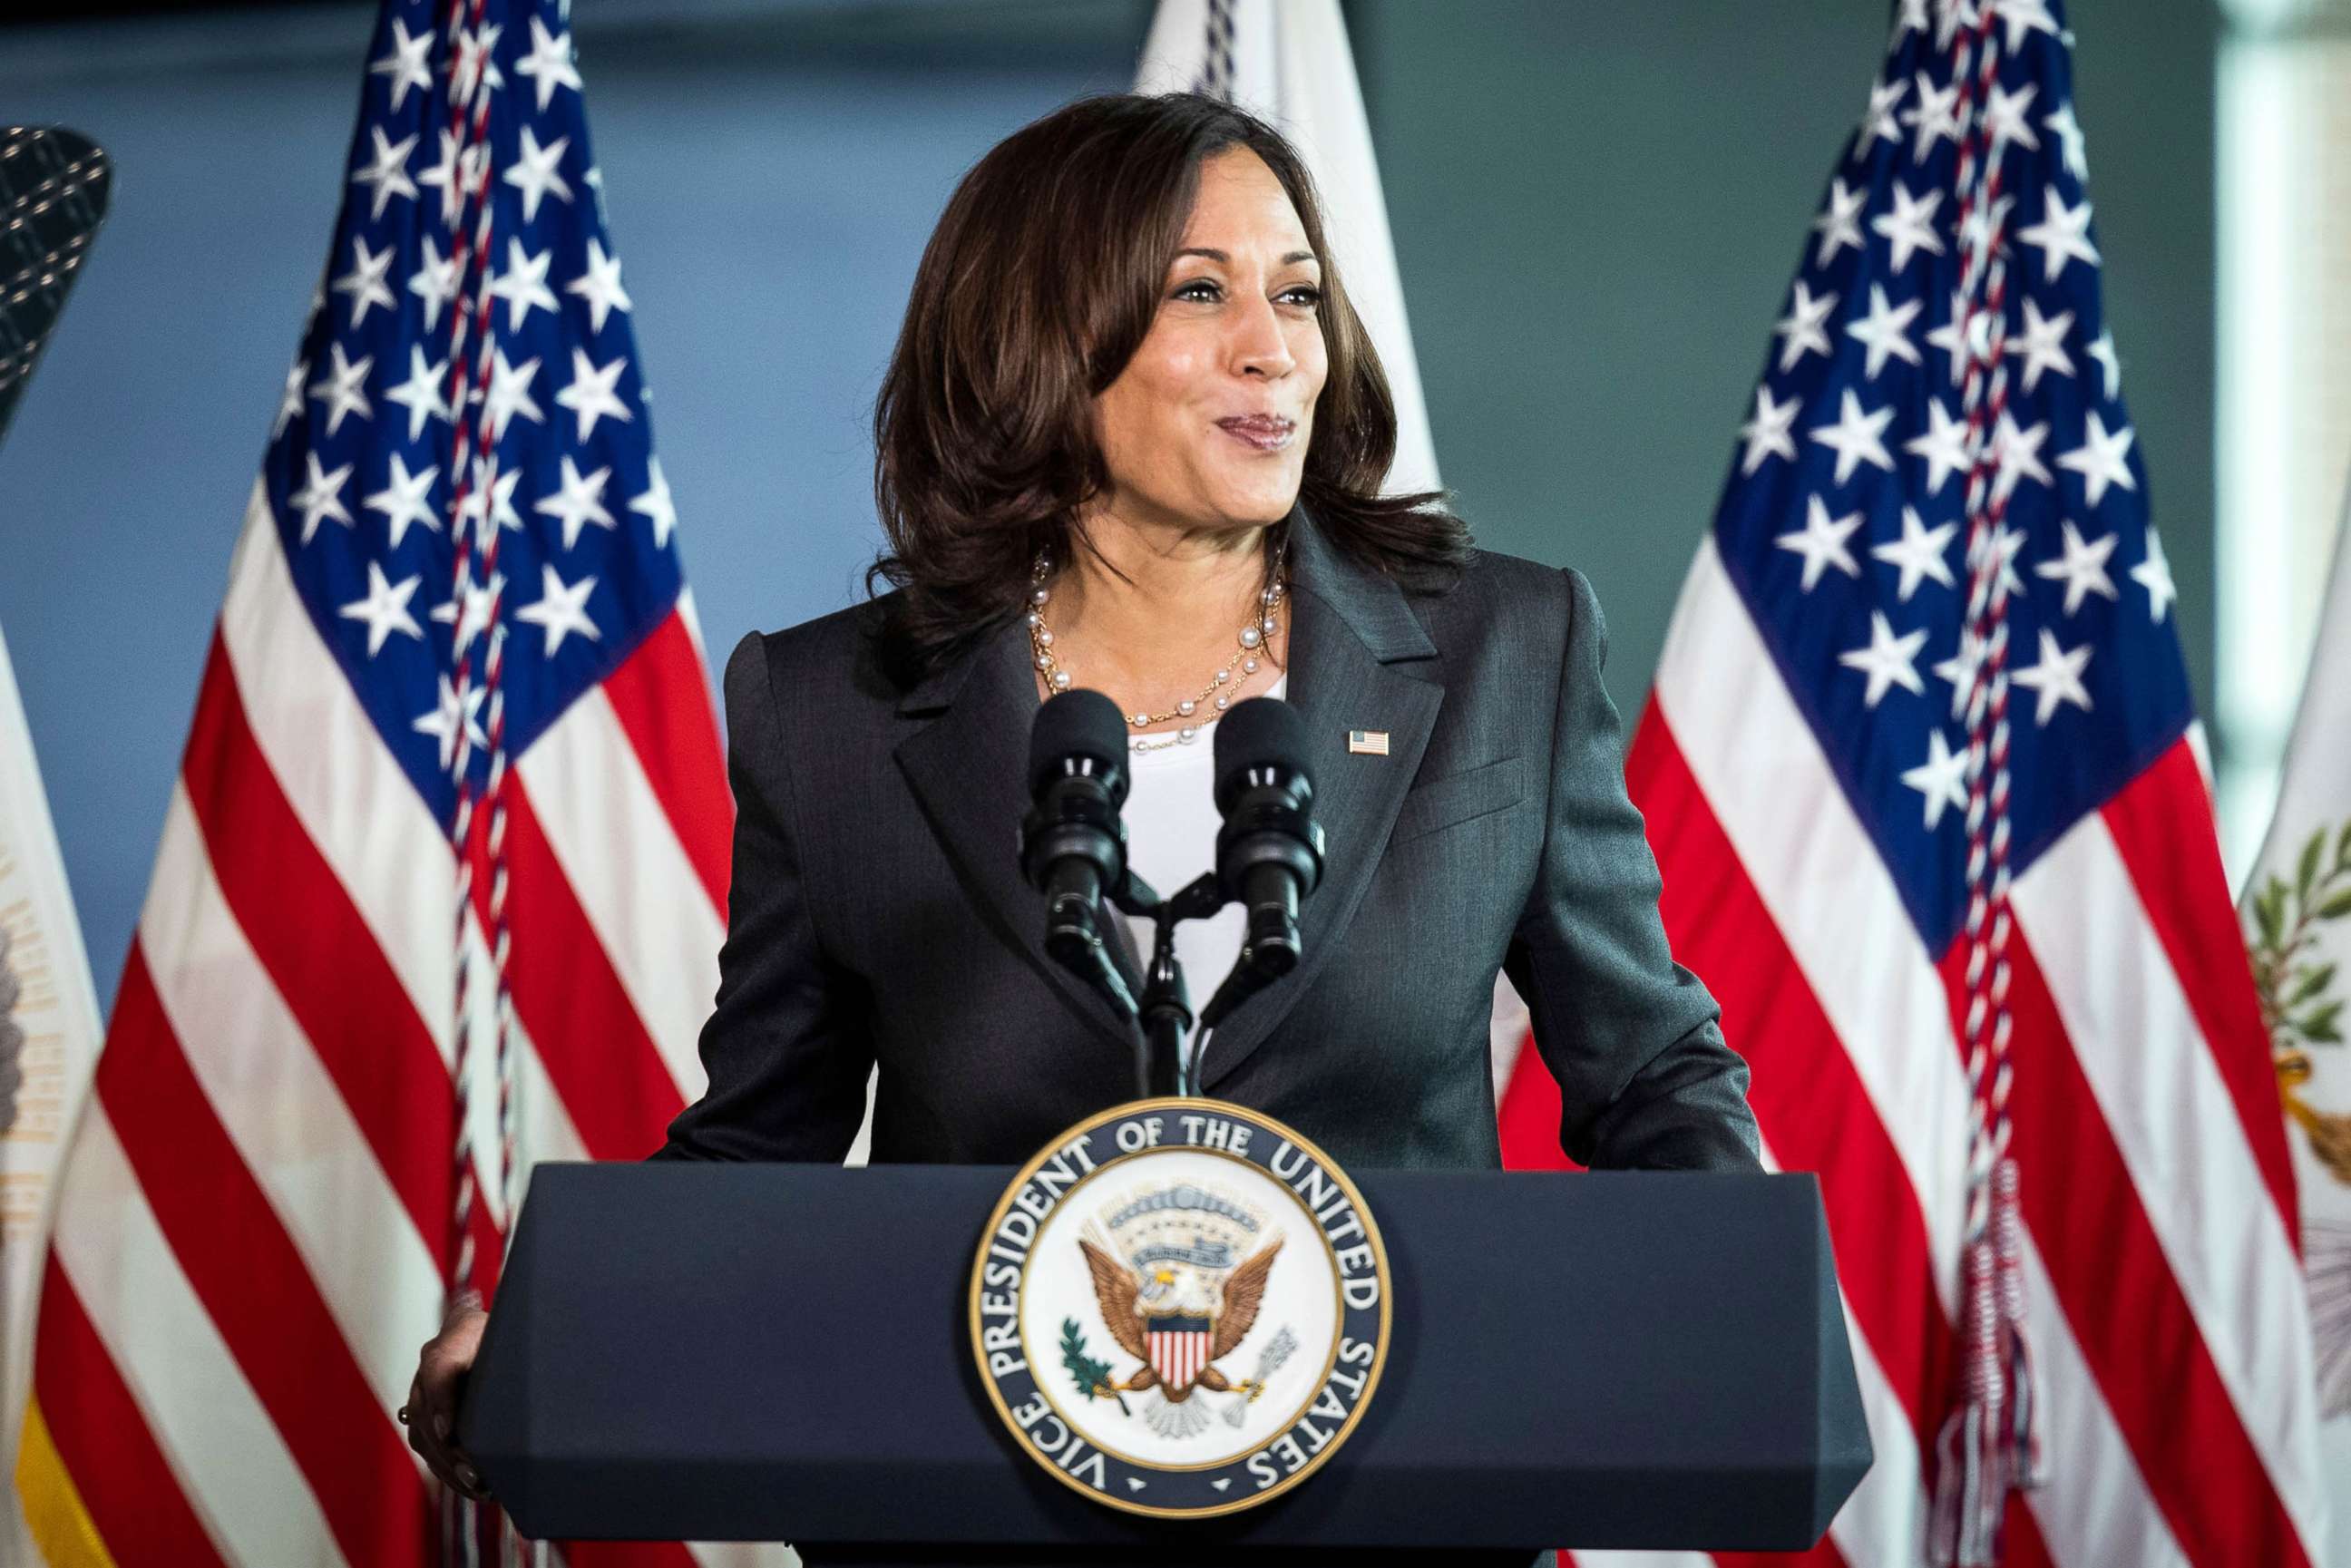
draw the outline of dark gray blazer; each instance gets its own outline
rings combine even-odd
[[[1492,1167],[1499,1164],[1488,1037],[1494,975],[1502,967],[1531,1007],[1535,1041],[1563,1089],[1562,1147],[1582,1164],[1619,1167],[1758,1167],[1745,1062],[1724,1044],[1709,993],[1670,957],[1657,912],[1658,873],[1623,781],[1619,720],[1600,680],[1606,636],[1592,590],[1578,573],[1482,551],[1451,593],[1415,598],[1339,553],[1301,507],[1292,512],[1288,698],[1304,717],[1329,856],[1323,881],[1301,909],[1302,965],[1228,1018],[1207,1045],[1203,1091],[1288,1121],[1348,1166]],[[1036,691],[1019,621],[910,690],[893,687],[873,662],[862,605],[738,644],[724,678],[736,821],[729,920],[716,1008],[699,1040],[710,1088],[672,1124],[661,1157],[840,1161],[860,1125],[870,1068],[880,1063],[872,1159],[1020,1163],[1070,1123],[1133,1095],[1131,1050],[1114,1011],[1043,953],[1042,899],[1023,882],[1014,853]],[[1106,922],[1134,994],[1143,985],[1123,918]],[[1387,731],[1387,756],[1349,754],[1352,729]],[[1186,976],[1196,1008],[1223,977]]]

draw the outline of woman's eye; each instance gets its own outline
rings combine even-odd
[[[1171,297],[1180,299],[1205,299],[1213,298],[1220,291],[1215,281],[1197,277],[1179,287]],[[1301,285],[1283,291],[1282,298],[1301,297],[1298,302],[1308,308],[1314,308],[1322,302],[1323,296],[1321,288],[1311,286]]]

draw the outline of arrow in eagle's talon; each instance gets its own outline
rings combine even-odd
[[[1250,1380],[1244,1380],[1233,1385],[1230,1391],[1239,1396],[1233,1405],[1226,1407],[1223,1414],[1228,1424],[1237,1428],[1242,1426],[1248,1406],[1255,1402],[1265,1387],[1262,1383]]]

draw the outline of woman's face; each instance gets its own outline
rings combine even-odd
[[[1288,513],[1299,491],[1313,413],[1329,366],[1320,319],[1321,268],[1283,186],[1257,153],[1237,147],[1209,159],[1201,167],[1197,198],[1146,338],[1117,380],[1096,399],[1098,433],[1111,480],[1110,506],[1128,523],[1215,528],[1276,522]]]

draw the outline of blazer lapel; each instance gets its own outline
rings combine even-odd
[[[1291,551],[1288,701],[1300,711],[1307,730],[1315,816],[1326,834],[1327,857],[1320,884],[1301,906],[1301,962],[1299,968],[1242,1004],[1209,1039],[1202,1066],[1204,1091],[1227,1077],[1264,1041],[1311,983],[1366,894],[1409,783],[1417,769],[1444,697],[1443,685],[1409,671],[1413,662],[1433,660],[1437,653],[1395,583],[1339,554],[1301,505],[1290,514]],[[1350,754],[1346,742],[1352,729],[1382,729],[1390,737],[1386,756]],[[1186,976],[1196,1005],[1205,1005],[1222,976]]]
[[[1030,803],[1025,789],[1029,739],[1038,706],[1024,624],[1017,620],[905,694],[897,709],[904,716],[946,710],[899,744],[893,752],[975,906],[990,915],[1073,1011],[1126,1051],[1133,1042],[1121,1015],[1099,993],[1052,959],[1043,946],[1044,900],[1026,881],[1019,865],[1018,828]],[[1144,979],[1122,915],[1104,901],[1109,947],[1132,993],[1139,999]]]

